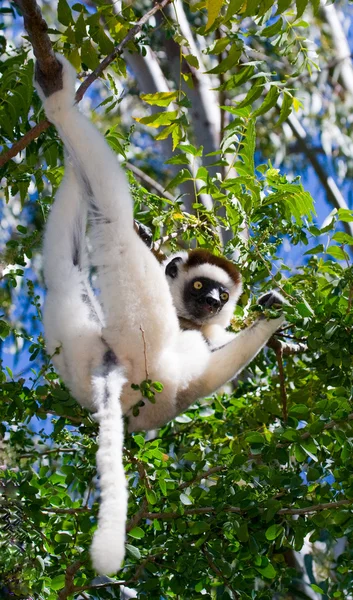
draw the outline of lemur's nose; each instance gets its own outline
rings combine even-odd
[[[211,307],[215,309],[218,309],[220,306],[220,300],[211,295],[207,295],[206,298],[206,303]]]

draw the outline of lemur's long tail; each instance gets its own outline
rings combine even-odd
[[[115,357],[112,352],[108,350],[105,356],[104,364],[92,378],[94,401],[98,409],[95,416],[99,423],[99,448],[97,452],[97,467],[99,476],[100,494],[100,505],[98,519],[98,526],[94,536],[90,551],[94,568],[98,573],[109,575],[117,572],[121,565],[125,552],[125,534],[128,496],[126,480],[122,460],[124,435],[123,418],[120,401],[121,391],[126,380],[120,367],[116,365]]]

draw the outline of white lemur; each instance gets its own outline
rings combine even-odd
[[[93,563],[98,572],[110,574],[117,571],[124,556],[127,492],[122,460],[123,438],[123,414],[128,417],[129,431],[146,430],[161,426],[189,407],[195,400],[209,395],[234,377],[252,360],[282,323],[283,316],[270,320],[261,317],[250,327],[235,335],[226,331],[241,291],[241,277],[233,263],[202,250],[180,253],[161,265],[134,230],[132,201],[125,175],[104,138],[80,112],[75,104],[75,71],[63,57],[57,57],[62,66],[63,88],[47,97],[44,76],[37,67],[36,86],[48,118],[56,127],[65,145],[66,155],[65,174],[47,223],[44,242],[44,272],[47,290],[44,312],[44,322],[47,347],[50,354],[60,347],[53,361],[59,373],[79,402],[96,413],[100,426],[97,462],[100,478],[101,500],[98,523],[91,549]],[[157,395],[155,405],[146,400],[136,417],[131,410],[141,399],[141,392],[130,387],[147,379],[163,382],[163,391]],[[87,214],[90,220],[91,257],[90,265],[96,268],[100,293],[97,299],[89,283],[85,240]],[[265,307],[284,302],[279,295],[271,292],[259,299]]]

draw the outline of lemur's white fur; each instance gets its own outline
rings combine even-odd
[[[49,120],[54,123],[65,145],[67,155],[65,176],[59,190],[47,224],[44,245],[44,270],[48,291],[44,311],[45,330],[48,350],[51,355],[60,346],[60,353],[52,357],[56,368],[79,402],[96,413],[100,428],[97,461],[100,478],[101,502],[98,527],[91,550],[94,566],[101,573],[112,573],[118,570],[124,555],[124,548],[127,495],[122,461],[123,433],[121,414],[129,415],[129,431],[155,428],[171,420],[199,398],[209,395],[235,376],[252,360],[283,321],[283,317],[272,320],[259,319],[253,326],[235,335],[227,334],[223,329],[228,325],[241,289],[240,283],[235,285],[223,270],[213,265],[202,265],[190,270],[190,277],[210,275],[230,289],[230,300],[218,315],[210,319],[201,331],[181,331],[172,295],[178,308],[182,310],[182,299],[175,282],[169,289],[164,270],[133,229],[133,208],[126,177],[104,138],[78,110],[74,97],[75,71],[63,57],[57,56],[63,67],[63,89],[46,98],[38,83],[37,88]],[[139,392],[131,388],[131,383],[138,384],[146,378],[146,358],[149,378],[163,382],[164,388],[154,405],[146,401],[136,417],[131,409],[141,398]],[[91,265],[97,267],[100,304],[94,296],[85,269],[85,238],[86,214],[89,209],[91,222],[92,258]],[[227,344],[217,350],[217,344]]]

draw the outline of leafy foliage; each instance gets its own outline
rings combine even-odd
[[[158,52],[161,69],[173,81],[172,65],[165,51],[170,40],[175,44],[179,75],[169,90],[138,94],[123,57],[116,58],[102,88],[91,94],[92,104],[100,109],[92,115],[119,156],[140,165],[170,193],[165,198],[142,185],[129,173],[137,220],[152,228],[154,242],[165,235],[170,249],[193,244],[231,255],[236,249],[245,287],[232,324],[235,331],[252,321],[259,293],[277,286],[288,300],[286,311],[288,327],[281,332],[279,339],[308,347],[284,356],[284,377],[274,350],[266,349],[251,365],[236,387],[201,402],[148,439],[141,433],[126,437],[125,466],[130,491],[126,562],[118,577],[97,580],[88,557],[98,506],[95,477],[96,425],[60,382],[45,351],[39,311],[42,288],[39,245],[45,219],[62,176],[62,146],[53,127],[29,143],[24,152],[1,168],[5,251],[3,257],[1,337],[5,351],[13,350],[19,362],[9,366],[2,362],[0,506],[1,519],[0,570],[1,594],[6,597],[60,599],[71,597],[115,598],[123,583],[136,590],[140,598],[230,599],[349,598],[352,594],[352,521],[353,483],[350,465],[353,433],[352,383],[353,269],[351,261],[352,236],[343,227],[353,221],[353,213],[347,209],[335,210],[323,227],[317,223],[313,199],[297,178],[283,173],[271,162],[273,138],[282,139],[282,127],[293,109],[301,110],[302,78],[317,68],[306,29],[317,20],[318,2],[228,0],[184,5],[194,33],[205,41],[203,54],[189,40],[172,10],[156,27],[149,22],[127,48],[142,60],[150,46]],[[112,4],[97,2],[94,8],[59,0],[57,14],[47,13],[56,48],[65,54],[81,73],[91,71],[119,43],[146,8],[145,3],[126,3],[117,15]],[[5,150],[44,117],[32,88],[33,66],[28,42],[16,49],[12,41],[12,26],[23,26],[15,7],[0,8],[6,15],[6,37],[0,37],[2,53],[1,71],[0,142]],[[220,96],[221,143],[213,152],[199,144],[194,96],[205,76]],[[159,382],[134,382],[146,399],[158,403]],[[284,260],[283,243],[300,257],[294,267]],[[190,212],[183,210],[184,184],[193,192]],[[335,543],[342,538],[347,540],[334,568]],[[305,552],[306,587],[302,580],[303,569],[294,552]],[[170,136],[174,152],[168,155],[161,143]],[[123,79],[129,94],[120,94],[118,78]],[[219,232],[231,232],[223,249]],[[317,542],[325,543],[325,553],[319,553]],[[137,125],[130,131],[132,111]]]

